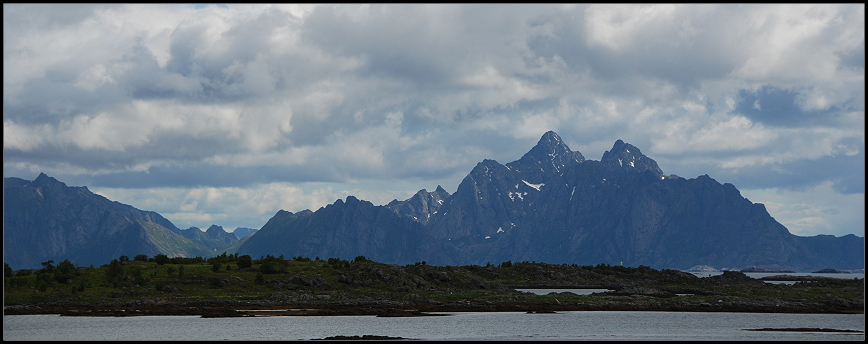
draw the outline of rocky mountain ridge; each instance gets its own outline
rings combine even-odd
[[[4,178],[4,261],[17,268],[37,268],[42,261],[70,259],[80,265],[103,264],[121,255],[213,256],[224,251],[257,257],[273,255],[352,259],[360,255],[384,263],[407,264],[424,261],[437,265],[460,265],[528,261],[590,265],[600,264],[682,269],[705,265],[721,269],[737,269],[754,266],[776,270],[813,271],[828,268],[843,270],[864,269],[864,237],[819,235],[811,237],[797,237],[770,216],[763,205],[746,200],[732,184],[721,184],[705,174],[691,180],[663,173],[655,161],[630,144],[618,139],[599,161],[588,160],[579,152],[571,150],[555,132],[546,132],[537,144],[519,159],[505,164],[486,159],[476,165],[451,195],[439,186],[432,192],[422,189],[409,199],[378,206],[351,196],[315,211],[278,211],[258,232],[242,237],[213,224],[204,232],[194,227],[182,230],[155,212],[142,211],[92,193],[85,187],[70,187],[42,173],[33,182],[18,178]]]
[[[705,174],[691,180],[664,174],[655,161],[641,153],[639,148],[618,139],[600,161],[586,160],[581,153],[572,151],[555,132],[544,133],[536,146],[518,160],[505,164],[486,159],[477,164],[451,195],[440,188],[431,193],[423,189],[406,201],[395,201],[380,207],[350,196],[315,212],[306,211],[296,214],[280,212],[254,236],[238,247],[238,252],[255,256],[276,250],[287,255],[351,258],[359,254],[381,262],[404,264],[425,260],[430,264],[455,265],[496,263],[506,261],[537,261],[551,263],[603,264],[685,269],[698,265],[708,265],[720,268],[740,268],[752,266],[807,271],[834,266],[844,269],[864,268],[864,238],[852,235],[841,237],[797,237],[772,218],[761,204],[756,204],[743,197],[732,184],[721,184]],[[276,221],[285,216],[303,217],[310,220],[295,222]],[[343,222],[326,224],[320,218],[339,218]],[[348,237],[357,229],[368,234]],[[273,240],[279,236],[293,239]],[[342,237],[340,243],[331,238]]]
[[[240,240],[258,231],[258,229],[243,227],[238,227],[231,233],[233,234]]]
[[[67,259],[81,266],[105,264],[122,255],[133,256],[141,253],[150,256],[161,254],[186,257],[201,256],[208,257],[216,255],[239,240],[234,235],[225,232],[222,227],[212,226],[206,233],[194,227],[183,231],[156,212],[140,210],[93,193],[85,187],[71,187],[41,172],[35,180],[29,181],[19,178],[4,178],[4,262],[16,268],[39,268],[42,262],[54,259],[55,263]]]

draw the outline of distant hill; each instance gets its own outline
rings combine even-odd
[[[258,231],[257,229],[242,227],[238,227],[231,233],[233,234],[240,240]]]
[[[705,174],[692,180],[664,174],[655,161],[641,153],[637,147],[618,140],[600,161],[586,160],[581,153],[570,150],[557,134],[549,131],[524,157],[504,165],[492,160],[483,160],[465,177],[453,195],[439,187],[433,192],[422,190],[409,199],[378,206],[351,196],[313,212],[307,210],[296,213],[281,210],[254,235],[237,245],[238,253],[256,257],[267,254],[351,259],[359,254],[380,262],[407,264],[420,261],[440,265],[459,265],[525,261],[576,264],[643,265],[655,268],[687,269],[701,264],[723,270],[756,267],[780,270],[812,271],[824,268],[864,269],[864,238],[853,235],[802,237],[794,235],[770,216],[763,205],[750,202],[731,184],[721,184]]]
[[[236,236],[231,233],[226,232],[222,226],[212,225],[204,232],[200,229],[196,227],[192,227],[185,230],[181,230],[180,234],[185,237],[192,240],[205,248],[206,248],[215,252],[222,252],[240,240]]]
[[[105,264],[123,254],[131,258],[138,254],[152,256],[159,254],[190,257],[199,256],[210,257],[222,252],[218,251],[235,243],[239,240],[218,226],[212,226],[206,233],[196,229],[181,230],[156,212],[140,210],[128,205],[113,201],[91,192],[85,187],[71,187],[42,173],[33,181],[18,178],[4,178],[4,229],[4,261],[16,269],[41,267],[41,263],[50,260],[57,262],[67,259],[81,266]]]

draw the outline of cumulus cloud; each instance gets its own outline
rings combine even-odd
[[[242,187],[162,187],[145,189],[113,188],[91,188],[92,191],[113,200],[121,199],[133,204],[142,209],[156,211],[169,219],[180,228],[198,227],[204,229],[213,224],[218,224],[229,230],[239,227],[260,228],[280,209],[295,211],[306,209],[316,210],[325,205],[352,195],[379,204],[384,204],[394,199],[406,199],[412,196],[416,191],[394,191],[372,188],[345,188],[327,183],[313,183],[293,184],[281,182],[251,185]]]
[[[449,190],[482,158],[510,162],[531,148],[545,131],[554,130],[574,149],[595,160],[619,138],[639,147],[667,172],[691,178],[705,173],[743,189],[818,192],[818,184],[841,195],[864,195],[864,4],[766,4],[556,5],[505,4],[244,5],[206,6],[163,4],[106,5],[4,4],[4,175],[31,178],[43,171],[70,184],[100,189],[139,208],[161,210],[173,221],[233,222],[243,212],[266,214],[276,206],[292,211],[322,206],[351,191],[384,202],[441,184]],[[846,232],[821,212],[792,223],[807,232]],[[261,194],[271,187],[297,199],[289,203]],[[169,196],[182,200],[169,207],[157,204]],[[313,189],[315,183],[327,183],[336,189]],[[277,202],[262,211],[262,202]]]

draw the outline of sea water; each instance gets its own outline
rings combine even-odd
[[[3,340],[305,340],[339,336],[374,335],[429,340],[855,340],[864,341],[864,314],[789,314],[767,313],[676,312],[575,311],[530,314],[521,312],[458,312],[443,316],[409,317],[345,316],[284,316],[228,318],[204,318],[197,316],[158,316],[96,317],[45,315],[16,315],[4,316]],[[857,330],[863,333],[764,331],[746,331],[761,328],[825,328],[843,330]]]
[[[744,274],[755,279],[759,279],[763,277],[787,275],[788,276],[803,276],[826,277],[841,279],[864,279],[864,273],[821,273],[793,272],[789,273],[783,272],[748,272]],[[720,271],[713,272],[688,272],[699,277],[710,277],[724,274]]]

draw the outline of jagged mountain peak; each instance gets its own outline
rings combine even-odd
[[[429,192],[425,189],[420,190],[410,198],[404,201],[395,200],[389,203],[386,207],[402,215],[410,217],[415,221],[425,224],[438,212],[445,201],[451,195],[438,185],[437,189],[433,192]]]
[[[345,200],[338,199],[333,203],[325,206],[325,208],[346,209],[350,209],[360,207],[369,208],[376,207],[373,203],[369,201],[357,198],[357,197],[352,195],[348,195]]]
[[[221,226],[214,224],[213,224],[204,232],[221,232],[219,231],[225,232],[225,229]]]
[[[421,190],[405,201],[396,200],[383,207],[365,206],[353,197],[318,210],[305,220],[280,212],[239,248],[237,253],[253,255],[276,254],[340,257],[364,256],[379,261],[401,264],[418,259],[436,265],[482,264],[501,261],[544,261],[554,263],[640,265],[665,268],[683,269],[700,264],[713,266],[734,267],[763,264],[772,268],[813,269],[818,266],[864,267],[864,238],[843,239],[822,248],[818,241],[806,242],[792,235],[762,207],[742,197],[731,184],[721,185],[706,175],[694,179],[664,178],[655,161],[643,155],[639,149],[621,140],[603,155],[602,161],[586,161],[576,152],[572,152],[554,132],[547,132],[536,146],[519,160],[506,165],[487,159],[479,162],[461,182],[454,194],[448,195],[439,185],[436,192]],[[558,172],[558,156],[567,161]]]
[[[43,173],[40,173],[38,177],[34,180],[27,186],[34,187],[38,187],[50,185],[57,185],[67,187],[65,183],[58,181],[58,180]]]
[[[605,152],[600,162],[606,165],[622,168],[632,168],[641,171],[651,171],[660,176],[665,175],[655,161],[641,153],[640,149],[630,144],[618,139],[614,144],[611,150]]]
[[[545,175],[551,175],[560,172],[564,167],[580,163],[586,160],[579,151],[572,151],[554,131],[547,131],[540,139],[536,145],[518,160],[508,163],[506,166],[519,172],[529,173],[534,174],[541,173]]]
[[[550,130],[543,134],[538,142],[538,145],[546,143],[547,144],[557,144],[562,143],[562,140],[558,134],[553,131]]]

